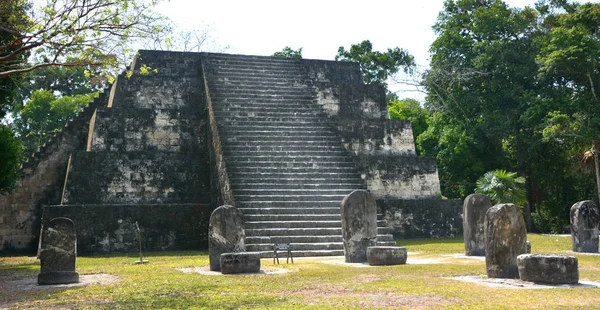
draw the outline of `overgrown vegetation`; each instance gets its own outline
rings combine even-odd
[[[492,288],[476,284],[459,282],[447,278],[465,275],[485,277],[485,261],[475,259],[460,259],[448,254],[464,253],[463,239],[429,239],[399,240],[398,244],[409,249],[409,265],[359,268],[338,264],[324,263],[331,258],[295,259],[295,264],[274,265],[270,259],[262,260],[262,270],[285,270],[290,272],[279,274],[259,274],[216,276],[181,272],[178,268],[209,266],[207,252],[183,252],[149,253],[150,265],[133,265],[137,255],[118,255],[91,257],[79,257],[77,270],[82,275],[105,273],[119,277],[118,282],[77,287],[24,291],[14,291],[16,284],[26,279],[34,283],[39,269],[39,261],[28,257],[0,257],[0,307],[15,308],[100,308],[112,309],[151,308],[217,308],[221,309],[242,308],[291,309],[303,308],[328,309],[334,308],[455,309],[459,308],[514,309],[598,309],[600,297],[596,289],[544,289],[540,290]],[[529,235],[535,253],[565,253],[570,247],[570,237]],[[577,255],[579,259],[580,280],[600,281],[600,255]],[[415,264],[419,261],[431,264]]]

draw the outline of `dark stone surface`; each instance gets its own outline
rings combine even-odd
[[[220,271],[220,262],[221,254],[235,252],[243,252],[245,248],[244,240],[245,236],[243,217],[242,212],[236,208],[228,205],[224,205],[219,207],[212,212],[209,225],[209,249],[210,271]]]
[[[462,235],[462,201],[458,200],[436,199],[377,199],[378,212],[382,214],[395,239],[404,238],[431,238],[452,237]]]
[[[368,247],[367,252],[368,263],[373,266],[392,265],[406,264],[407,258],[407,249],[402,247],[392,246],[375,246],[373,247]]]
[[[137,205],[78,205],[48,206],[44,207],[44,223],[56,217],[70,217],[74,222],[78,237],[78,254],[97,254],[139,252],[139,247],[135,225],[135,221],[139,223],[142,233],[143,251],[184,250],[208,249],[208,225],[213,206],[209,204],[172,204],[156,205],[141,204]]]
[[[531,253],[531,243],[530,241],[526,241],[526,252],[527,254]]]
[[[39,254],[41,268],[38,277],[38,284],[42,285],[51,284],[62,284],[75,283],[79,281],[79,275],[75,270],[77,253],[76,248],[77,238],[73,222],[69,218],[59,217],[52,220],[45,225],[42,232],[40,255]]]
[[[599,236],[600,214],[598,207],[593,201],[588,200],[578,202],[573,205],[570,210],[570,224],[572,240],[572,250],[575,252],[597,253],[599,248]]]
[[[525,281],[548,284],[575,284],[579,282],[578,259],[572,256],[545,254],[522,254],[517,257],[517,261],[520,280]]]
[[[463,231],[465,251],[465,255],[470,256],[485,256],[484,228],[485,216],[488,209],[492,207],[492,202],[486,195],[480,194],[471,194],[464,199],[463,206]]]
[[[486,269],[489,278],[518,278],[517,256],[526,253],[526,229],[523,217],[518,206],[511,204],[498,204],[487,210],[485,218],[485,235]]]
[[[377,233],[377,206],[374,197],[368,192],[364,190],[355,190],[344,198],[341,203],[342,230],[342,234],[344,246],[345,260],[348,263],[360,263],[367,262],[367,248],[376,245]]]
[[[221,254],[220,261],[220,271],[224,274],[256,273],[260,272],[260,253],[244,252],[240,253],[225,253]]]

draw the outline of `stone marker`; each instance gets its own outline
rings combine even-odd
[[[211,271],[221,271],[220,262],[221,254],[233,252],[242,252],[246,249],[244,241],[245,235],[242,214],[240,210],[232,206],[226,205],[217,208],[211,213],[209,224],[209,258]]]
[[[485,238],[486,270],[489,278],[518,278],[517,256],[526,253],[526,229],[523,217],[518,206],[511,204],[498,204],[488,210],[485,217]]]
[[[223,275],[224,274],[255,273],[258,273],[260,270],[260,254],[253,252],[242,252],[240,253],[225,253],[221,254],[220,259],[220,269]]]
[[[364,190],[355,190],[349,194],[342,200],[341,205],[342,233],[345,257],[345,262],[350,263],[363,263],[367,262],[367,248],[371,246],[376,246],[377,230],[377,211],[376,202],[372,194]]]
[[[570,225],[572,240],[572,250],[575,252],[597,253],[599,248],[598,244],[599,240],[599,229],[600,213],[598,207],[593,201],[588,200],[578,202],[573,205],[570,210]]]
[[[77,238],[73,223],[69,218],[59,217],[53,219],[43,227],[40,255],[39,255],[41,266],[40,274],[38,276],[38,284],[42,285],[75,283],[79,282],[79,274],[75,271],[76,267],[76,250]]]
[[[367,248],[367,257],[369,265],[374,266],[393,265],[406,264],[407,258],[407,249],[403,247],[391,246],[373,246]]]
[[[485,214],[492,205],[490,198],[482,194],[471,194],[464,199],[463,206],[463,231],[465,251],[465,255],[470,256],[485,256],[484,228]]]
[[[517,257],[517,261],[520,280],[525,281],[549,284],[577,284],[579,279],[578,266],[578,258],[571,256],[543,254],[522,254]]]
[[[530,241],[526,241],[526,253],[529,254],[531,253],[531,243]]]

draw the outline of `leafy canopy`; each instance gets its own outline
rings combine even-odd
[[[302,59],[302,48],[295,50],[288,46],[286,46],[280,51],[276,52],[271,56],[279,57],[295,59]]]
[[[348,51],[342,46],[339,47],[335,60],[342,61],[351,61],[358,62],[362,73],[364,82],[370,84],[380,85],[386,87],[387,85],[386,80],[401,69],[406,73],[412,72],[415,66],[414,57],[407,51],[397,47],[392,49],[388,48],[386,52],[373,51],[372,43],[368,40],[365,40],[358,44],[352,44]]]

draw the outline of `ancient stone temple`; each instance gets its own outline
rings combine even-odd
[[[135,221],[142,226],[145,250],[201,249],[207,247],[208,222],[211,212],[219,205],[233,205],[243,212],[246,251],[272,252],[273,243],[292,243],[295,255],[343,255],[341,232],[340,203],[344,196],[357,189],[369,190],[377,200],[379,219],[378,245],[393,243],[393,236],[422,237],[461,234],[461,201],[439,200],[440,188],[434,159],[416,156],[410,121],[389,120],[383,87],[363,85],[358,63],[204,53],[140,51],[130,69],[75,117],[24,164],[20,187],[8,196],[0,196],[0,251],[36,249],[41,225],[55,217],[68,217],[74,221],[78,235],[78,252],[82,254],[137,251]]]

